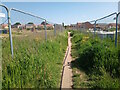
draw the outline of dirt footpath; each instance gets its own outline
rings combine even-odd
[[[63,67],[64,69],[63,73],[62,82],[61,88],[72,88],[72,84],[73,86],[72,81],[72,76],[73,76],[72,72],[71,63],[72,59],[71,54],[71,45],[72,45],[71,41],[70,32],[68,32],[68,51],[66,59]]]

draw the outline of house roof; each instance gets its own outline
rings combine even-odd
[[[4,27],[8,26],[8,24],[2,24],[3,28]]]
[[[48,24],[45,26],[54,26],[52,24]]]
[[[43,24],[39,24],[38,26],[45,26]]]
[[[116,23],[110,23],[109,26],[116,26]]]
[[[78,26],[82,25],[82,23],[77,23]]]
[[[25,26],[36,26],[33,24],[25,24]]]

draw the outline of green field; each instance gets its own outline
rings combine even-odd
[[[81,33],[78,31],[72,31],[71,36],[73,37],[72,40],[72,56],[74,59],[74,61],[72,61],[73,75],[73,88],[120,88],[120,60],[118,55],[120,55],[118,51],[118,48],[115,48],[114,44],[114,40],[108,39],[100,39],[99,37],[95,37],[85,34]]]
[[[14,58],[12,60],[10,52],[9,38],[3,38],[2,43],[2,87],[5,88],[59,88],[60,84],[61,72],[62,68],[62,64],[63,60],[67,45],[67,33],[65,32],[60,33],[56,36],[57,37],[53,36],[53,31],[47,31],[47,40],[46,42],[44,37],[45,33],[43,32],[31,32],[23,34],[15,35],[13,35]]]

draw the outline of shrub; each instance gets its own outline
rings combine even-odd
[[[75,57],[78,57],[77,62],[78,66],[84,70],[88,72],[86,73],[92,75],[92,74],[96,75],[97,78],[97,75],[103,76],[104,78],[103,80],[101,76],[98,81],[94,81],[97,82],[97,86],[94,87],[101,88],[106,88],[119,87],[120,85],[118,81],[120,80],[116,79],[120,77],[120,62],[118,48],[115,48],[113,40],[109,39],[102,39],[101,41],[101,39],[97,37],[91,38],[90,35],[88,39],[86,39],[84,38],[89,36],[79,33],[74,33],[72,40],[73,44],[74,43],[72,47],[74,47],[72,51],[72,55]],[[109,78],[106,77],[102,70],[103,70],[107,73],[108,73]]]

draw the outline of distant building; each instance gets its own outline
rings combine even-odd
[[[44,25],[43,24],[39,24],[39,26],[38,24],[36,28],[39,30],[43,30],[44,29]]]
[[[18,27],[22,25],[19,25],[15,24],[10,26],[12,27],[10,28],[20,28]]]
[[[35,25],[33,24],[25,24],[25,28],[27,29],[31,29],[35,28]]]
[[[93,24],[92,24],[89,22],[85,22],[83,23],[77,23],[77,29],[79,30],[92,29],[94,27]]]
[[[48,30],[51,30],[55,27],[51,24],[47,24],[46,26]]]
[[[62,25],[60,24],[56,24],[55,27],[56,30],[61,30]]]
[[[78,31],[81,27],[82,23],[77,23],[77,29]]]
[[[4,24],[0,25],[0,34],[7,34],[8,30],[8,24]]]
[[[21,30],[25,29],[25,25],[20,25],[19,28]]]
[[[8,24],[2,24],[1,27],[2,25],[2,29],[8,29]]]
[[[77,25],[75,24],[71,24],[70,27],[72,30],[77,30]]]
[[[81,25],[86,29],[89,29],[94,27],[93,24],[90,23],[90,22],[86,22]]]
[[[112,23],[108,24],[108,29],[115,28],[116,28],[116,23]]]
[[[105,32],[108,28],[108,24],[104,23],[98,23],[98,25],[102,31],[103,29]]]
[[[38,24],[40,25],[37,25],[36,29],[41,30],[42,30],[46,27],[42,24]],[[47,30],[51,30],[55,27],[51,24],[46,24],[46,25]]]
[[[70,25],[65,25],[65,27],[64,25],[65,29],[70,30],[70,28],[71,30]]]

